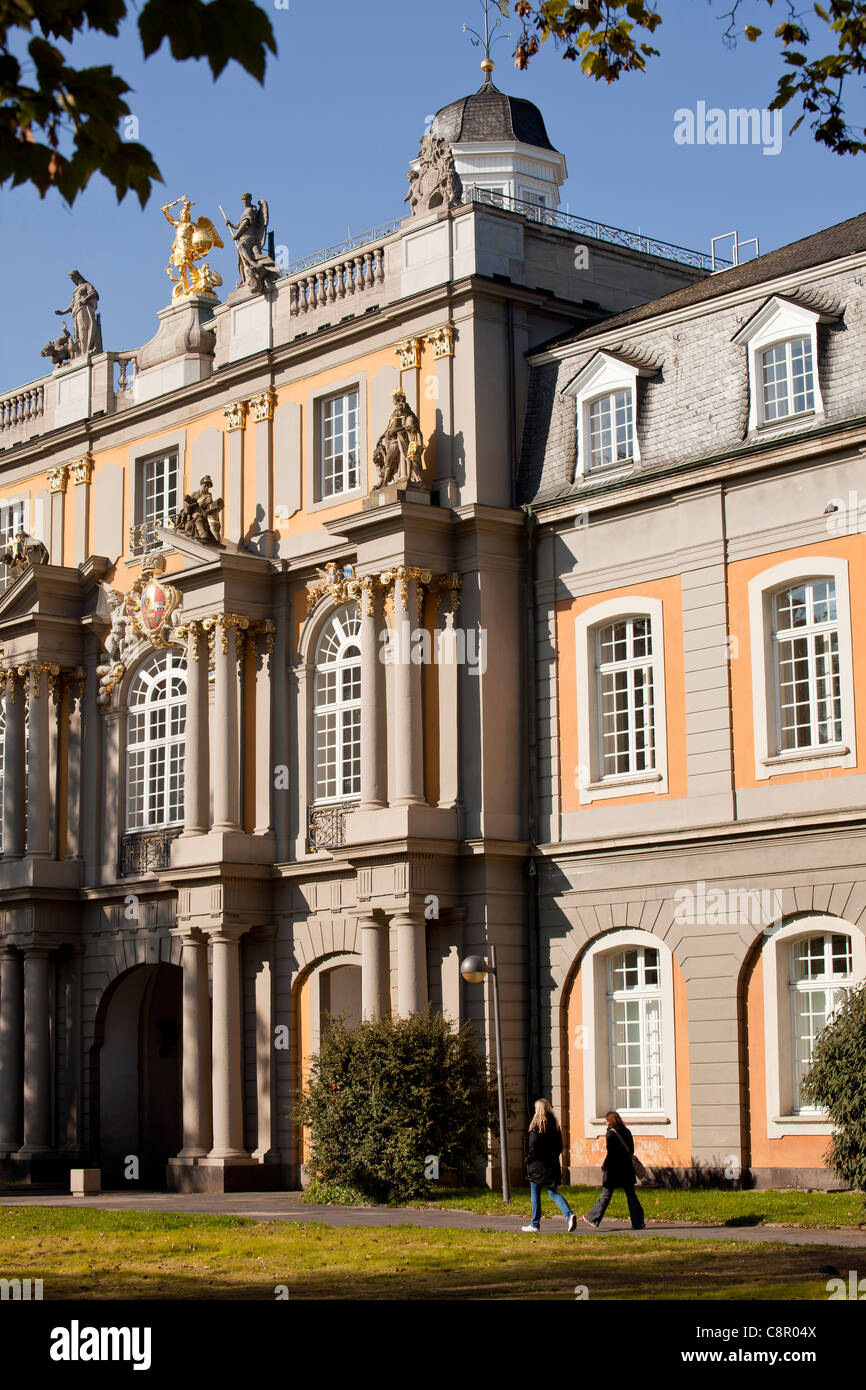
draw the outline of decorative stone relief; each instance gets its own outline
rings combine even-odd
[[[94,465],[94,461],[91,455],[88,455],[72,462],[69,466],[71,472],[73,483],[77,485],[89,483],[92,476]]]
[[[49,486],[50,493],[66,493],[69,470],[68,466],[64,465],[49,471],[47,475]]]
[[[409,202],[412,216],[419,216],[434,211],[446,211],[462,202],[463,192],[462,183],[456,169],[450,145],[445,139],[426,133],[421,139],[418,158],[418,168],[409,170],[410,189],[403,201]]]
[[[421,361],[422,340],[418,338],[410,338],[398,344],[394,350],[400,359],[400,370],[407,370],[420,367]]]
[[[267,390],[251,398],[248,403],[252,413],[254,422],[259,422],[272,420],[276,403],[276,394],[272,388],[268,388]]]
[[[29,568],[35,565],[47,564],[49,560],[49,551],[42,541],[27,534],[22,527],[0,552],[0,564],[6,566],[13,578],[17,578]]]
[[[230,431],[244,428],[246,423],[248,404],[247,400],[239,400],[231,404],[224,408],[224,416],[226,423],[226,428]]]

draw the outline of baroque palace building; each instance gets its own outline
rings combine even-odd
[[[864,977],[863,785],[856,738],[860,535],[851,513],[866,444],[863,372],[866,217],[720,274],[703,255],[563,214],[558,204],[566,169],[535,106],[498,92],[487,60],[482,88],[438,112],[411,171],[408,215],[287,268],[267,248],[268,206],[245,195],[233,235],[241,283],[221,301],[217,231],[187,200],[169,207],[173,293],[153,339],[135,352],[103,350],[96,289],[75,271],[70,328],[43,350],[54,370],[0,397],[2,852],[0,859],[0,1169],[36,1178],[81,1165],[101,1166],[105,1183],[210,1191],[299,1184],[308,1148],[292,1112],[328,1014],[356,1019],[435,1006],[493,1043],[490,987],[462,982],[461,958],[497,947],[508,1085],[517,1100],[511,1161],[518,1172],[526,1102],[543,1092],[561,1109],[573,1178],[597,1169],[605,1108],[624,1112],[648,1167],[737,1166],[763,1180],[819,1180],[826,1123],[800,1105],[797,1085],[815,1035],[848,981]]]

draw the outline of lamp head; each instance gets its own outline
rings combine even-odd
[[[490,967],[485,959],[477,955],[472,955],[467,957],[462,961],[460,971],[463,978],[470,983],[478,983],[483,981],[485,975],[489,973]]]

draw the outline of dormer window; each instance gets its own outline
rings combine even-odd
[[[750,406],[747,432],[775,426],[795,417],[822,414],[824,409],[817,369],[818,352],[817,335],[818,324],[832,321],[839,313],[809,308],[804,304],[774,295],[735,335],[733,342],[746,348],[749,379]]]
[[[774,345],[761,353],[762,412],[764,424],[788,416],[814,410],[815,395],[812,345],[809,337],[798,337]]]
[[[589,463],[592,470],[615,463],[631,462],[634,454],[632,394],[630,388],[607,394],[591,402],[588,408],[588,418],[590,438]]]
[[[656,375],[658,365],[632,361],[618,354],[598,352],[566,388],[563,394],[575,397],[577,453],[574,481],[579,481],[590,474],[609,472],[613,475],[628,471],[641,461],[636,425],[637,380],[639,376]]]

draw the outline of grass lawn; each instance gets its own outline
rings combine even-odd
[[[715,1225],[772,1226],[776,1225],[813,1228],[866,1227],[866,1203],[862,1194],[773,1190],[751,1191],[693,1189],[677,1190],[639,1187],[637,1191],[648,1222],[685,1222]],[[444,1188],[436,1190],[430,1201],[404,1204],[500,1215],[514,1214],[530,1216],[530,1196],[528,1187],[513,1189],[511,1207],[504,1206],[500,1193],[478,1188]],[[564,1186],[560,1190],[576,1213],[588,1212],[599,1195],[600,1187]],[[628,1218],[625,1196],[621,1190],[615,1192],[605,1219]],[[559,1216],[554,1204],[543,1193],[542,1210],[545,1215]]]
[[[574,1301],[576,1286],[585,1286],[590,1300],[826,1300],[827,1292],[823,1264],[866,1272],[866,1251],[820,1246],[807,1247],[651,1238],[637,1242],[617,1235],[569,1238],[559,1225],[540,1237],[484,1231],[428,1230],[415,1227],[340,1229],[314,1224],[263,1223],[236,1217],[193,1216],[34,1207],[0,1207],[0,1276],[44,1279],[44,1298],[272,1300],[277,1285],[287,1285],[290,1299],[413,1300],[529,1299]]]

